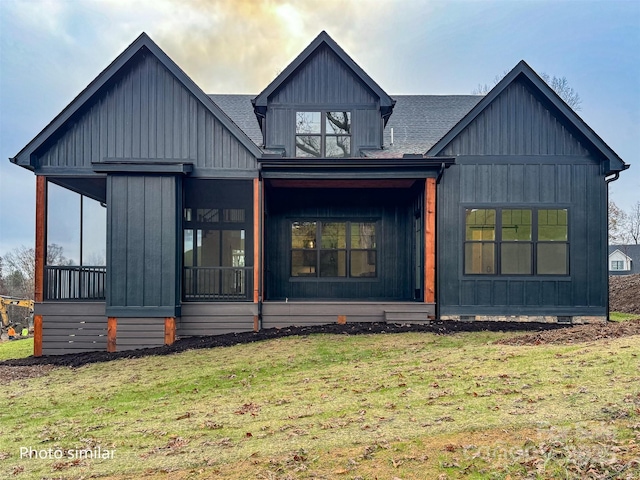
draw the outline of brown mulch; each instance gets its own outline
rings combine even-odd
[[[23,358],[0,361],[0,368],[37,365],[47,365],[73,367],[119,359],[128,359],[159,355],[168,355],[189,350],[230,346],[277,338],[315,334],[345,334],[349,335],[398,333],[407,332],[425,332],[443,335],[465,332],[491,331],[498,332],[532,332],[568,328],[563,324],[478,321],[432,321],[424,324],[398,324],[386,322],[334,324],[310,326],[263,329],[257,332],[232,333],[212,336],[183,338],[176,341],[173,345],[111,353],[105,351]]]
[[[617,275],[609,277],[609,287],[610,311],[638,314],[640,314],[640,274],[632,275]]]
[[[558,344],[569,344],[594,341],[606,339],[611,339],[635,335],[640,335],[640,318],[634,320],[619,322],[596,323],[592,324],[578,325],[566,329],[543,331],[499,340],[495,343],[520,346],[523,345]]]

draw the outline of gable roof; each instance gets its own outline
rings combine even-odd
[[[640,244],[626,244],[624,245],[609,245],[608,250],[610,255],[618,251],[632,260],[636,260],[640,263]]]
[[[611,251],[611,245],[609,248],[609,257],[610,257],[616,253],[619,253],[629,260],[633,260],[631,256],[626,254],[619,249],[621,248],[615,248],[615,250]]]
[[[525,61],[521,60],[480,102],[428,151],[426,155],[435,156],[442,152],[446,146],[477,118],[509,85],[522,78],[538,92],[568,124],[572,125],[592,147],[600,153],[608,162],[607,175],[627,169],[629,165],[624,162],[551,88]]]
[[[324,30],[257,96],[252,101],[257,112],[259,106],[263,108],[267,106],[268,97],[273,93],[289,79],[304,62],[312,56],[316,50],[325,45],[338,56],[361,81],[379,97],[381,110],[382,115],[386,117],[391,114],[395,101],[352,59]]]
[[[244,146],[256,157],[261,156],[261,151],[242,129],[237,126],[190,78],[187,74],[156,45],[144,31],[132,44],[128,47],[88,85],[85,89],[32,140],[10,161],[33,171],[34,167],[31,163],[31,155],[62,127],[88,102],[106,86],[127,64],[140,50],[145,49],[151,53],[162,65],[174,75],[179,82],[211,112],[214,117],[222,123],[237,139]]]

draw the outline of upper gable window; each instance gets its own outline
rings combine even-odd
[[[296,112],[296,157],[324,157],[335,158],[351,156],[351,112],[322,111],[324,112]]]

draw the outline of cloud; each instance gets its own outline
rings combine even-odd
[[[24,27],[25,31],[29,31],[30,35],[36,32],[40,36],[49,36],[66,43],[73,43],[72,35],[71,37],[65,27],[70,11],[70,3],[53,0],[43,0],[36,2],[9,0],[3,6],[8,17],[12,17],[13,21],[17,23],[21,23]],[[27,41],[27,35],[22,39]]]
[[[162,21],[151,28],[150,35],[198,85],[208,92],[232,93],[259,93],[322,29],[322,25],[330,24],[336,32],[351,31],[357,10],[352,2],[336,1],[326,1],[320,2],[307,0],[296,2],[279,1],[197,0],[190,2],[172,1],[160,2],[160,8],[164,13]],[[340,33],[340,42],[344,43],[346,35]]]

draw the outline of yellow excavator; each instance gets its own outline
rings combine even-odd
[[[33,323],[34,301],[29,299],[24,299],[4,296],[0,296],[0,307],[1,327],[0,338],[3,340],[8,338],[8,331],[9,327],[13,327],[19,337],[25,328],[29,333],[33,327]],[[24,317],[21,321],[11,321],[8,314],[7,306],[14,306],[23,307],[28,309],[28,315]]]

